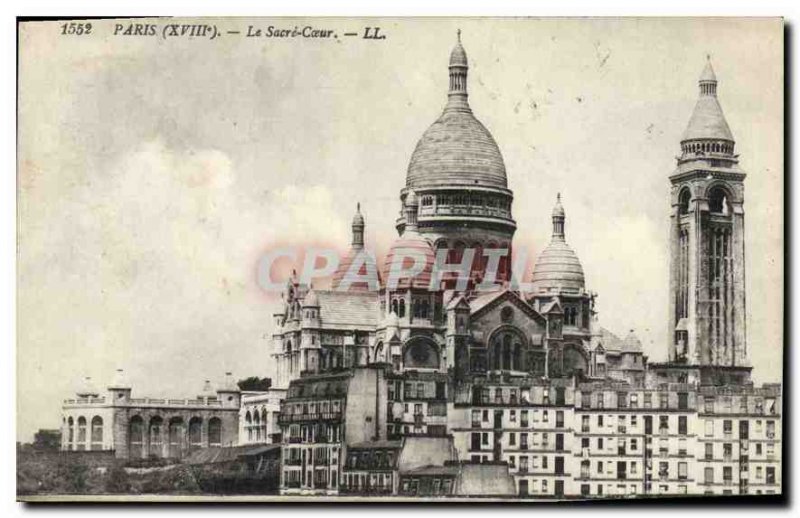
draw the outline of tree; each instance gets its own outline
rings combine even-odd
[[[238,381],[237,384],[240,390],[245,391],[264,391],[268,390],[271,386],[271,378],[266,377],[264,378],[260,378],[256,376],[252,376]]]

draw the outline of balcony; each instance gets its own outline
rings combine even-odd
[[[419,209],[419,215],[420,221],[429,217],[444,216],[467,216],[488,217],[506,219],[511,218],[510,211],[499,207],[490,207],[487,205],[461,205],[449,204],[443,205],[439,204],[437,205],[421,206]]]
[[[339,421],[343,418],[341,412],[319,412],[317,413],[289,414],[280,413],[278,419],[279,424],[286,424],[298,422],[317,421]]]

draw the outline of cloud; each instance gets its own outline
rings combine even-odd
[[[120,155],[106,170],[86,172],[89,181],[76,184],[56,198],[44,215],[41,205],[31,206],[32,216],[21,219],[19,320],[21,404],[29,410],[20,416],[20,427],[29,430],[46,425],[58,414],[60,400],[74,390],[82,376],[92,376],[102,388],[116,368],[126,368],[138,394],[186,394],[207,379],[218,380],[226,369],[238,375],[271,375],[269,339],[272,307],[255,286],[254,266],[260,251],[276,242],[319,240],[345,241],[348,225],[336,216],[336,199],[325,186],[288,185],[265,193],[254,192],[242,179],[234,161],[225,153],[217,149],[178,150],[154,139]],[[48,225],[33,225],[39,218],[47,220]]]

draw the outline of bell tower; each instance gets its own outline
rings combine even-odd
[[[681,143],[681,154],[677,158],[677,167],[671,176],[670,281],[669,329],[671,337],[669,361],[703,367],[724,367],[731,373],[741,366],[744,377],[750,372],[745,328],[744,191],[745,173],[739,168],[734,139],[717,98],[717,80],[709,58],[699,80],[699,96]],[[726,370],[704,368],[705,372]]]

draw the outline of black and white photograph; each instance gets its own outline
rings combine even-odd
[[[16,190],[16,499],[23,502],[326,502],[558,504],[607,502],[738,501],[771,504],[785,499],[784,474],[784,345],[785,21],[778,17],[220,17],[72,18],[18,20]]]

